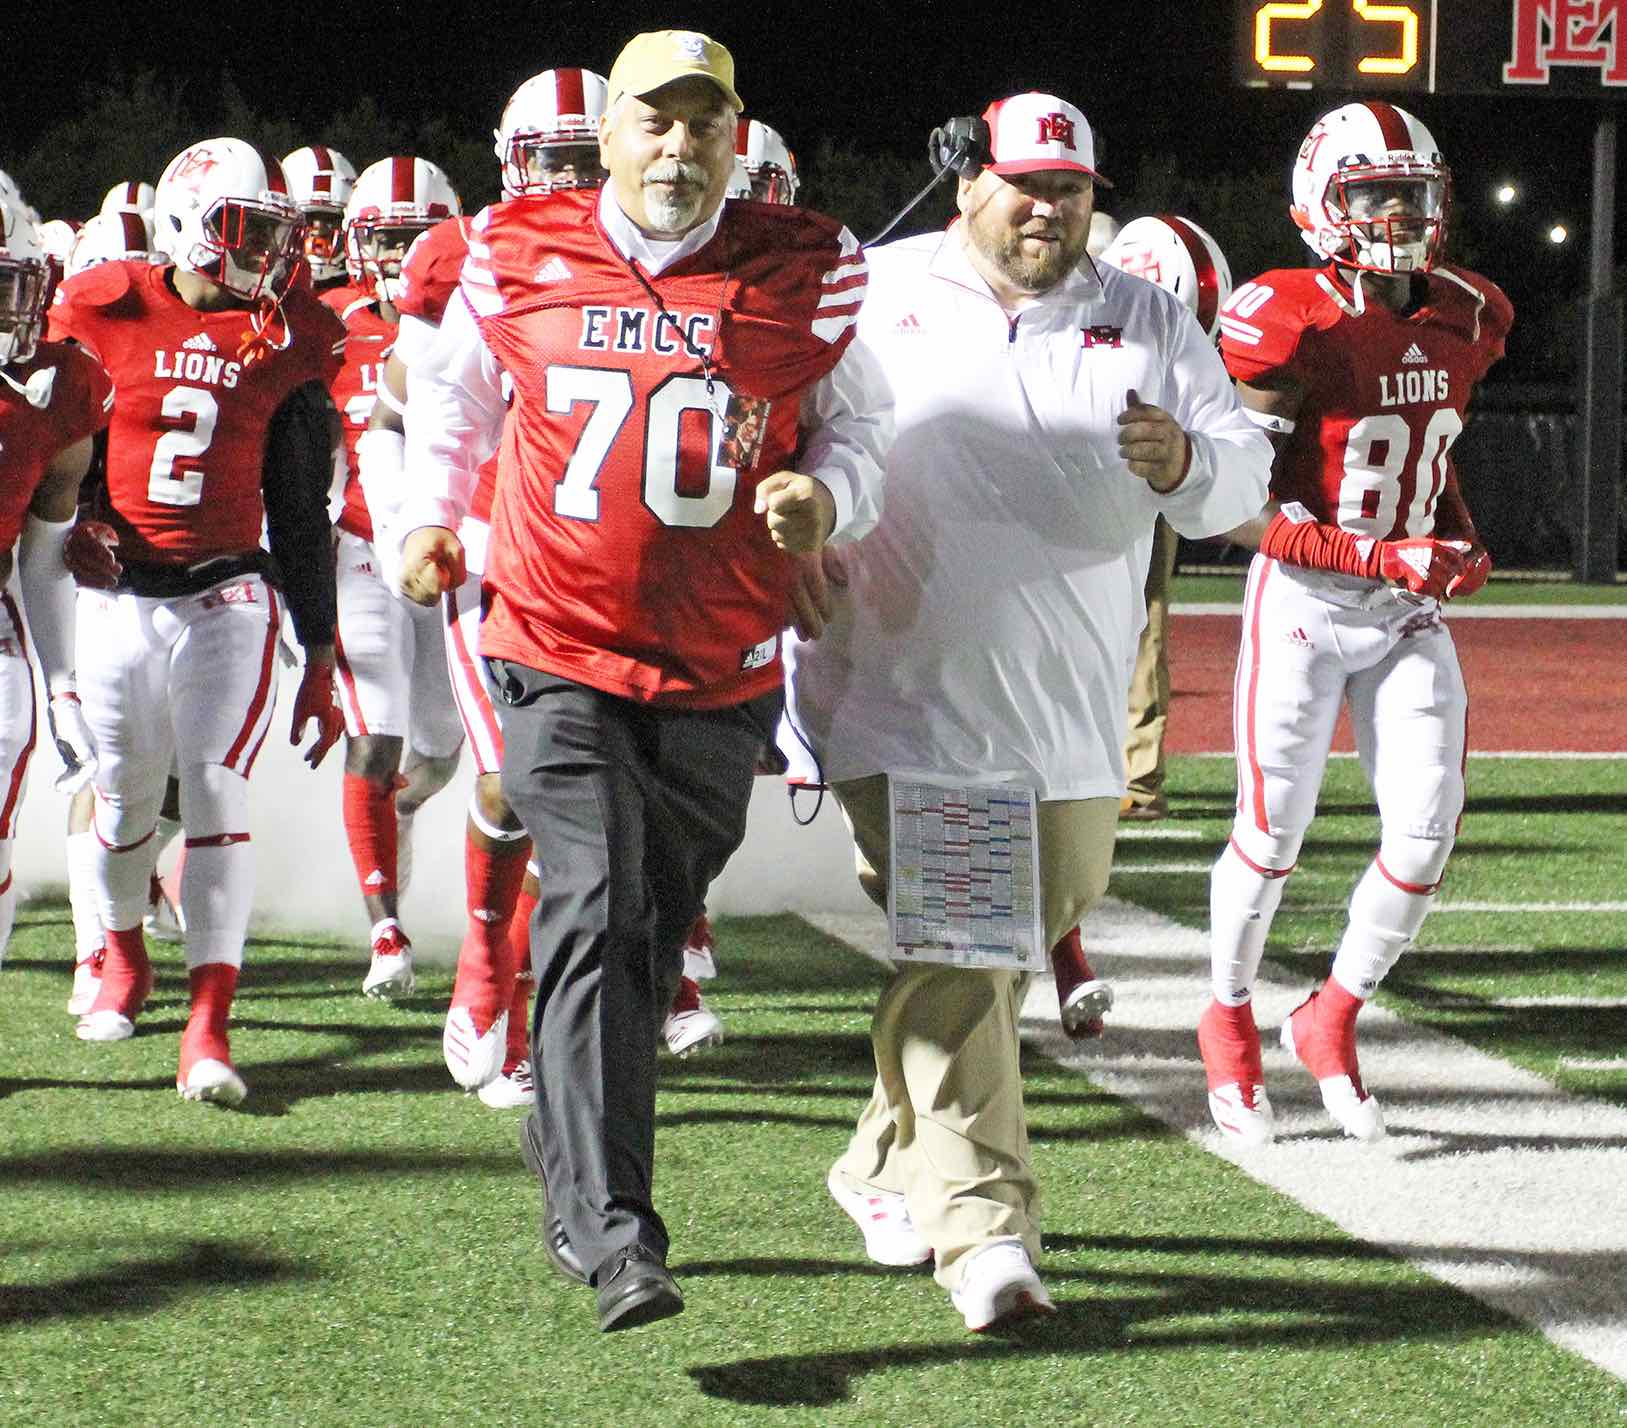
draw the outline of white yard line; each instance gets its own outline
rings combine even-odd
[[[1470,619],[1541,619],[1618,620],[1627,619],[1627,603],[1588,605],[1531,605],[1453,604],[1446,614],[1448,622]],[[1177,616],[1242,616],[1242,603],[1225,602],[1175,602],[1170,612]]]
[[[1276,1043],[1275,1030],[1308,989],[1300,979],[1267,961],[1254,1000],[1265,1043],[1265,1074],[1278,1120],[1279,1142],[1257,1151],[1240,1150],[1211,1126],[1193,1029],[1208,997],[1206,935],[1144,909],[1108,898],[1085,924],[1085,942],[1097,972],[1113,982],[1118,999],[1103,1040],[1079,1045],[1061,1035],[1052,980],[1036,977],[1023,1011],[1024,1036],[1031,1046],[1117,1095],[1351,1234],[1527,1323],[1618,1377],[1627,1378],[1627,1197],[1620,1194],[1627,1135],[1627,1109],[1564,1093],[1542,1078],[1456,1040],[1409,1024],[1380,1006],[1364,1010],[1361,1024],[1363,1077],[1384,1105],[1390,1137],[1371,1147],[1342,1138],[1321,1108],[1314,1083]],[[885,924],[872,914],[810,915],[813,924],[873,957],[885,959]]]

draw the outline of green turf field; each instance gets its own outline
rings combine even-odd
[[[1561,606],[1566,605],[1627,605],[1627,582],[1613,585],[1580,585],[1565,579],[1540,579],[1510,578],[1495,574],[1485,586],[1461,606],[1453,605],[1452,610],[1493,605]],[[1172,598],[1176,604],[1231,603],[1241,606],[1247,567],[1240,564],[1235,571],[1224,573],[1179,572],[1172,583]]]
[[[5,1222],[0,1298],[0,1424],[1018,1424],[1596,1424],[1627,1421],[1627,1386],[1527,1329],[1350,1237],[1068,1072],[1036,1058],[1028,1068],[1030,1118],[1046,1203],[1045,1274],[1062,1312],[1016,1344],[971,1339],[927,1273],[875,1268],[821,1184],[870,1083],[866,1023],[880,972],[858,955],[789,917],[719,923],[721,977],[708,993],[730,1028],[727,1045],[687,1061],[663,1060],[657,1187],[690,1311],[665,1325],[601,1337],[588,1292],[551,1278],[537,1244],[535,1195],[515,1150],[516,1112],[493,1112],[452,1089],[439,1060],[440,1019],[451,976],[431,969],[406,1005],[373,1004],[357,995],[362,963],[317,940],[255,942],[234,1022],[234,1051],[252,1092],[240,1113],[180,1103],[172,1085],[185,988],[176,951],[160,948],[160,988],[131,1043],[80,1044],[62,1007],[68,989],[66,909],[26,908],[2,976],[7,1075],[0,1079],[0,1156]],[[1586,1093],[1627,1104],[1627,1073],[1564,1072],[1560,1058],[1622,1054],[1627,1012],[1492,1008],[1493,998],[1565,995],[1627,999],[1627,914],[1439,913],[1383,993],[1388,1004]],[[1617,901],[1627,817],[1627,761],[1484,760],[1471,764],[1471,811],[1442,896],[1451,901]],[[1276,926],[1271,955],[1309,974],[1319,970],[1375,831],[1352,760],[1333,764],[1319,818]],[[1114,892],[1200,925],[1204,868],[1230,817],[1230,762],[1175,760],[1173,828],[1202,831],[1200,841],[1125,843]],[[1192,870],[1136,874],[1135,866],[1176,862]]]

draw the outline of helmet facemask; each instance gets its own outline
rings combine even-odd
[[[788,205],[793,203],[797,185],[795,179],[784,169],[778,165],[765,163],[753,169],[749,168],[753,200],[761,202]]]
[[[38,258],[21,258],[0,253],[0,366],[25,363],[33,357],[43,331],[46,300],[50,277],[48,265]]]
[[[345,253],[343,229],[344,212],[341,206],[322,204],[300,205],[304,223],[303,234],[303,252],[314,279],[321,281],[343,276],[345,271]]]
[[[600,188],[607,177],[596,140],[580,137],[561,138],[559,134],[533,130],[516,132],[510,139],[503,164],[503,181],[505,193],[511,196],[539,195],[562,190]]]
[[[346,250],[353,278],[367,293],[385,302],[395,302],[401,293],[401,276],[406,254],[416,239],[439,221],[435,219],[378,217],[352,220],[346,233]]]
[[[297,209],[289,201],[270,202],[221,197],[204,213],[201,224],[204,239],[190,256],[190,267],[248,302],[280,296],[294,270],[295,260],[301,249],[304,223]]]
[[[1445,240],[1450,196],[1450,176],[1443,164],[1381,164],[1339,168],[1330,181],[1325,200],[1332,227],[1345,241],[1344,249],[1334,255],[1339,263],[1365,271],[1392,274],[1427,272],[1439,261]]]

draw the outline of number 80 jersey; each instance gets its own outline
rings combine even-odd
[[[1420,306],[1400,316],[1368,296],[1364,303],[1330,264],[1322,269],[1272,270],[1237,288],[1220,314],[1221,352],[1232,377],[1248,385],[1270,388],[1285,378],[1303,393],[1293,432],[1277,456],[1271,487],[1273,498],[1301,503],[1321,520],[1360,534],[1391,540],[1432,534],[1442,492],[1457,485],[1450,458],[1474,385],[1501,356],[1513,314],[1505,294],[1487,279],[1463,269],[1441,268],[1414,280],[1424,286]]]
[[[50,336],[75,340],[100,360],[112,379],[116,398],[108,438],[108,521],[119,531],[121,558],[138,562],[188,565],[217,556],[254,550],[259,544],[264,511],[261,487],[267,438],[275,412],[295,389],[312,380],[327,386],[340,369],[346,331],[338,318],[302,289],[290,290],[270,328],[271,346],[258,360],[246,361],[241,350],[253,315],[243,308],[204,312],[189,307],[168,285],[168,268],[118,260],[94,267],[61,285],[51,313]]]

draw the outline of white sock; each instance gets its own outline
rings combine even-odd
[[[246,839],[225,845],[188,845],[180,889],[188,969],[212,963],[224,963],[240,968],[254,890],[254,856],[251,842]]]
[[[1450,846],[1426,840],[1387,840],[1378,857],[1369,866],[1351,896],[1347,927],[1333,961],[1332,975],[1350,994],[1368,1000],[1416,935],[1433,903],[1433,888],[1437,886]],[[1405,870],[1399,873],[1391,860]]]
[[[1250,1000],[1274,916],[1285,891],[1287,876],[1265,877],[1248,866],[1229,843],[1212,869],[1210,880],[1211,987],[1215,999],[1228,1006],[1240,1006]]]
[[[74,932],[76,960],[85,960],[104,944],[103,926],[99,915],[95,878],[97,838],[93,831],[88,829],[83,832],[68,834],[65,841],[69,900]]]

